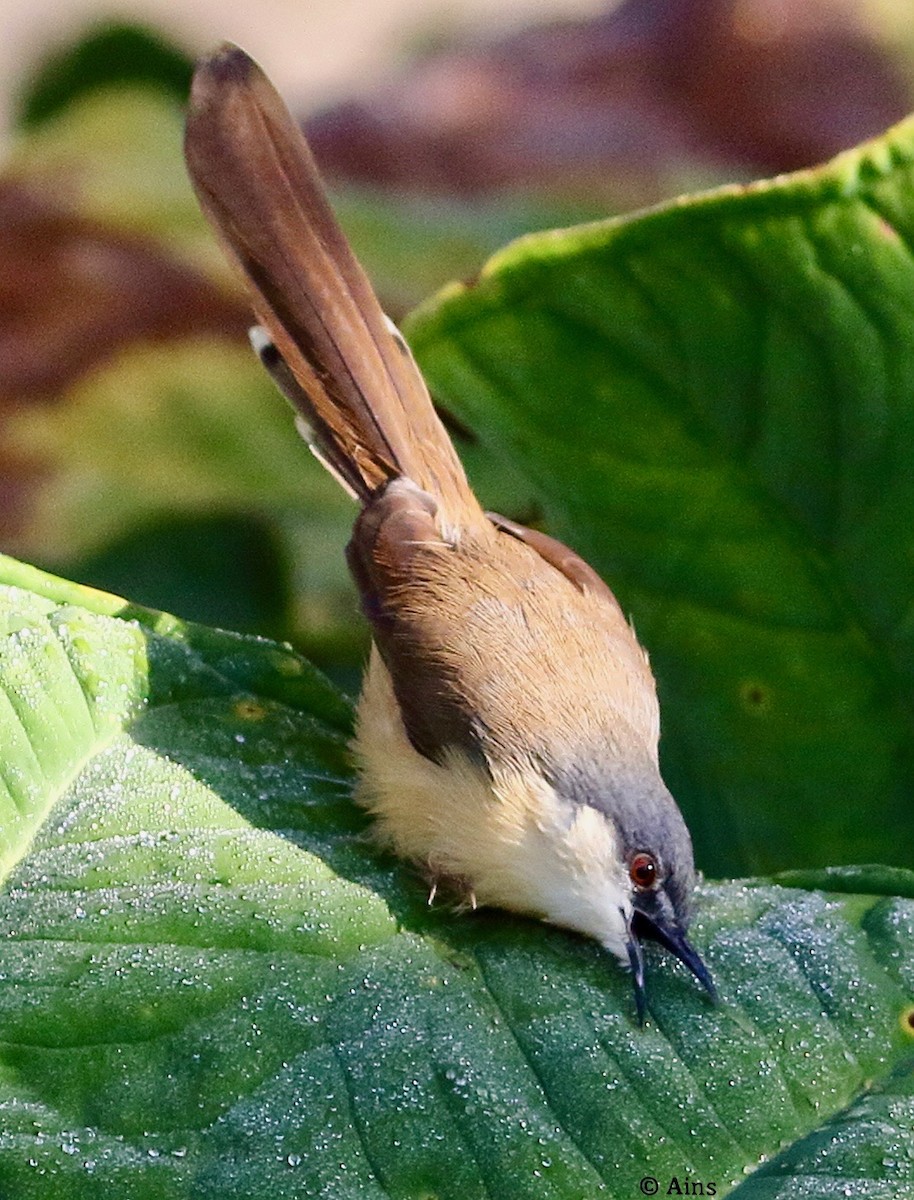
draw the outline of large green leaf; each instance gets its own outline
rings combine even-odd
[[[118,1198],[440,1197],[631,1197],[644,1177],[714,1181],[719,1194],[762,1158],[812,1131],[904,1061],[912,1046],[908,1009],[914,989],[914,902],[879,894],[879,875],[867,874],[860,894],[835,895],[739,882],[702,887],[695,941],[710,963],[724,1002],[714,1008],[679,964],[652,953],[649,1023],[638,1028],[627,978],[594,944],[539,924],[490,913],[456,914],[428,908],[419,878],[374,850],[349,796],[348,707],[304,661],[274,643],[191,626],[2,560],[0,567],[3,888],[0,897],[0,1193],[4,1200]],[[900,1108],[890,1135],[871,1134],[889,1157],[912,1114]]]
[[[668,781],[687,811],[701,863],[718,874],[872,860],[908,864],[914,835],[912,555],[914,550],[914,119],[827,166],[746,188],[727,188],[626,219],[523,239],[495,257],[473,286],[451,288],[412,322],[410,338],[438,397],[475,431],[492,456],[521,467],[542,499],[548,526],[601,568],[630,612],[658,673],[664,717],[663,759]]]

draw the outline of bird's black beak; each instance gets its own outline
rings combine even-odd
[[[659,913],[655,916],[636,908],[632,915],[629,928],[628,951],[635,994],[635,1001],[639,1022],[643,1024],[646,1012],[646,1000],[643,951],[640,943],[645,939],[656,941],[681,961],[704,988],[715,1003],[718,999],[717,992],[709,971],[696,951],[676,925],[671,922],[664,921]]]
[[[643,1026],[646,1016],[646,996],[643,953],[640,942],[630,927],[627,946],[634,990],[637,1015],[639,1024]]]

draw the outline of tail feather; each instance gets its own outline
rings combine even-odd
[[[404,342],[391,328],[331,211],[309,148],[274,88],[252,60],[238,48],[226,44],[200,64],[194,77],[185,138],[185,157],[201,206],[247,279],[258,321],[264,326],[294,387],[282,388],[300,411],[328,468],[365,504],[391,479],[405,475],[437,498],[450,525],[480,520],[481,512],[448,436],[435,413],[423,381]]]

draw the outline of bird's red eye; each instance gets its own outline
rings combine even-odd
[[[630,863],[629,870],[630,878],[635,887],[641,890],[648,890],[652,888],[657,880],[658,872],[657,862],[653,856],[646,852],[641,852],[634,855]]]

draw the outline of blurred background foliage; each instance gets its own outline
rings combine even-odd
[[[367,641],[341,555],[353,514],[349,502],[315,465],[246,345],[247,306],[198,213],[181,159],[182,102],[197,45],[181,45],[149,27],[95,22],[70,43],[27,65],[11,87],[15,116],[0,183],[0,548],[45,568],[194,620],[289,640],[352,691]],[[589,13],[472,38],[442,36],[391,63],[389,77],[302,117],[342,219],[388,310],[398,319],[446,281],[472,277],[488,254],[519,233],[620,213],[714,183],[766,176],[810,165],[883,130],[914,107],[914,36],[904,0],[819,0],[797,7],[780,0],[631,0]],[[452,418],[451,429],[486,504],[531,524],[543,514],[542,498],[525,476],[524,463],[491,459],[464,425]],[[818,863],[814,846],[789,845],[734,857],[729,871]],[[899,858],[892,831],[886,832],[886,860]],[[776,811],[779,796],[757,798]]]

